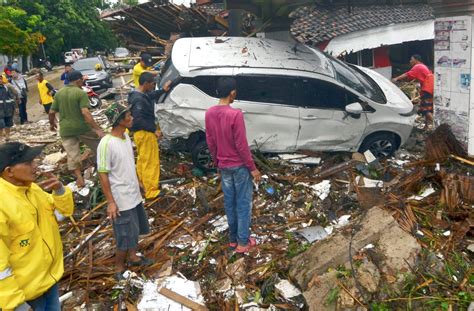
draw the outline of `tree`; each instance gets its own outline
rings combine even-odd
[[[0,9],[0,53],[8,55],[26,55],[30,54],[36,50],[39,43],[38,39],[40,35],[39,33],[35,33],[27,30],[22,30],[17,25],[23,23],[27,24],[28,17],[25,11],[14,7],[1,7]]]
[[[107,8],[108,4],[100,0],[44,0],[40,2],[32,0],[13,0],[8,2],[8,6],[3,6],[3,11],[15,11],[16,18],[10,19],[20,31],[26,32],[28,34],[42,34],[47,38],[44,44],[46,52],[53,62],[61,62],[63,53],[73,48],[87,48],[94,51],[105,50],[117,46],[117,39],[106,23],[100,20],[99,9]],[[13,36],[20,35],[20,33],[14,33]],[[32,35],[34,39],[39,35]]]

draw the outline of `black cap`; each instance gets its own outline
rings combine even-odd
[[[16,164],[30,162],[36,158],[42,151],[45,145],[41,146],[31,147],[25,144],[18,142],[9,142],[0,145],[0,172],[3,172],[6,167],[16,165]]]
[[[153,60],[151,55],[147,53],[142,53],[141,56],[141,60],[144,62],[145,66],[149,67],[153,65]]]
[[[68,80],[72,82],[72,81],[76,81],[83,78],[83,76],[81,72],[77,70],[73,70],[67,74],[68,78]]]

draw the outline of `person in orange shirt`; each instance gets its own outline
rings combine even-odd
[[[433,105],[434,83],[434,78],[433,74],[429,69],[422,61],[421,55],[415,54],[410,58],[410,64],[412,67],[409,71],[391,80],[394,82],[396,82],[403,79],[416,80],[420,83],[421,87],[420,94],[421,101],[419,111],[425,118],[425,125],[424,130],[428,129],[433,123]]]

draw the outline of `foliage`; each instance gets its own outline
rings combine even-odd
[[[100,19],[99,11],[106,8],[108,4],[100,0],[66,0],[62,1],[52,0],[37,1],[31,0],[12,0],[0,6],[0,14],[2,39],[7,42],[8,47],[0,52],[7,54],[27,54],[34,52],[41,56],[37,38],[41,35],[47,37],[44,45],[46,53],[54,63],[62,60],[62,53],[73,48],[87,48],[91,51],[100,51],[115,47],[118,41],[106,23]],[[9,27],[6,38],[4,36],[4,30]],[[5,46],[2,41],[1,47]]]
[[[19,55],[28,54],[37,49],[39,34],[27,30],[23,30],[17,26],[18,24],[29,25],[34,18],[28,18],[27,14],[24,10],[12,7],[0,6],[0,33],[2,34],[0,37],[0,53],[10,55]],[[12,22],[16,20],[16,23]]]

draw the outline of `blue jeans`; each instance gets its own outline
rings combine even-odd
[[[27,302],[31,307],[35,311],[61,311],[61,306],[59,300],[58,286],[55,284],[47,291],[41,296],[33,300]]]
[[[220,170],[222,181],[222,188],[224,196],[224,205],[229,227],[229,234],[230,242],[233,243],[237,242],[238,244],[243,246],[247,245],[250,234],[251,217],[253,184],[251,175],[249,171],[246,167],[221,168]]]

